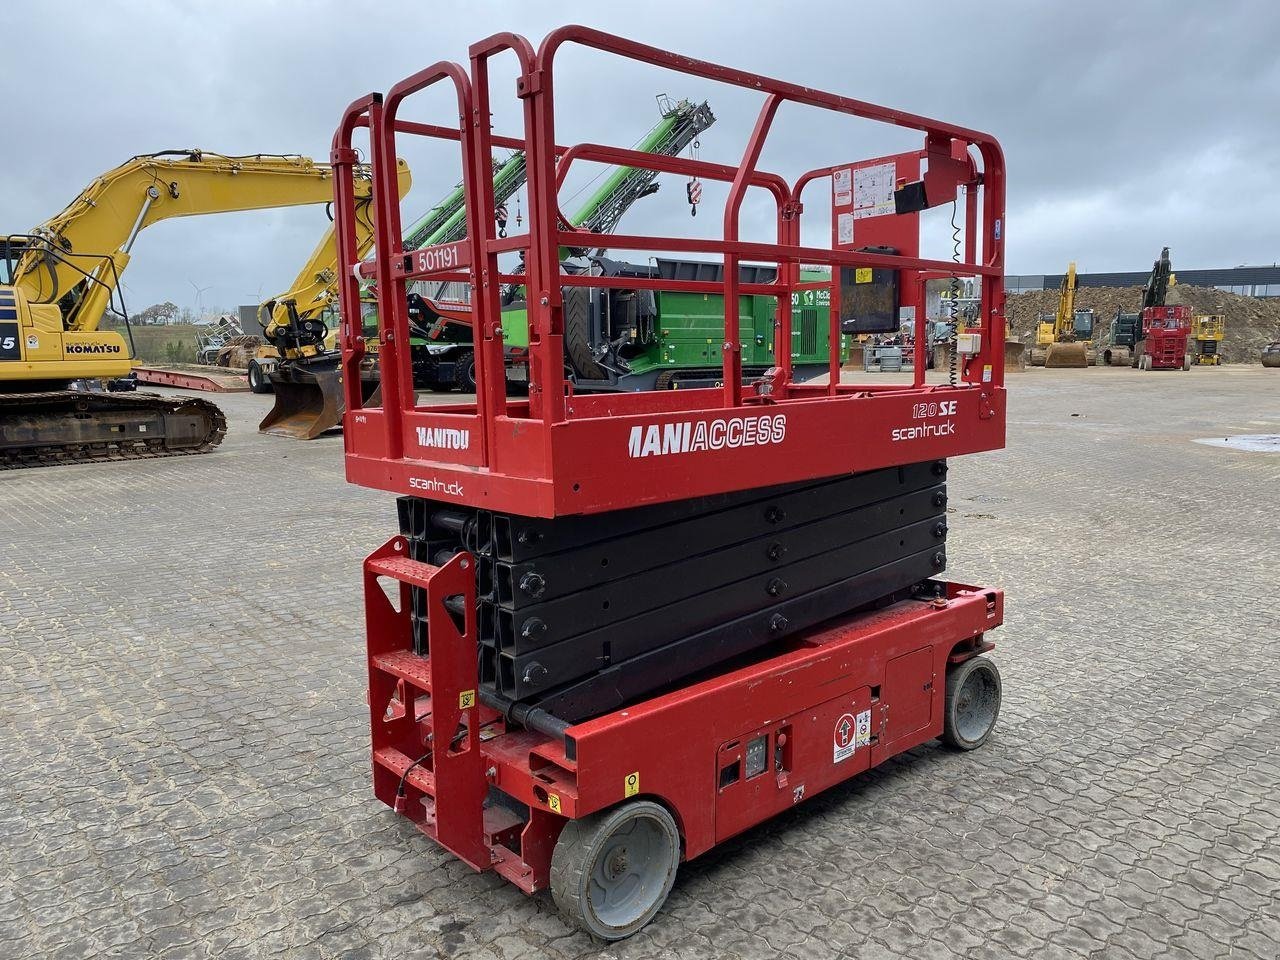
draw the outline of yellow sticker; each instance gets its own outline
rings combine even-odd
[[[624,780],[624,797],[630,797],[636,795],[639,791],[639,775],[638,771],[627,775]]]
[[[476,693],[474,689],[460,692],[459,697],[459,709],[468,709],[475,706],[476,698]]]
[[[873,269],[861,267],[855,269],[855,283],[870,283],[873,279]]]
[[[559,796],[554,794],[548,794],[548,803],[550,810],[557,813],[561,813],[561,802]]]

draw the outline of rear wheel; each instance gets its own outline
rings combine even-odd
[[[1002,696],[1002,687],[999,672],[994,663],[985,657],[977,656],[949,669],[946,682],[943,741],[946,745],[959,750],[973,750],[985,743],[993,730],[999,714]]]
[[[555,904],[566,917],[590,933],[605,940],[619,940],[636,932],[657,914],[672,888],[679,861],[680,842],[677,827],[670,813],[658,803],[636,800],[567,824],[554,847],[550,873],[550,887]]]
[[[250,359],[248,366],[248,382],[251,391],[256,394],[272,393],[272,385],[268,374],[256,359]]]

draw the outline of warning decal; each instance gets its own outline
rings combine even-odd
[[[856,714],[846,713],[839,717],[835,724],[833,739],[833,762],[839,763],[854,755],[856,750],[870,744],[870,710],[866,709]]]
[[[835,170],[833,177],[834,206],[848,206],[852,201],[852,171],[848,168]]]
[[[838,763],[843,761],[852,756],[856,748],[856,740],[855,736],[857,721],[853,714],[845,713],[836,722],[834,732],[834,743],[833,762]]]
[[[869,745],[870,741],[870,710],[868,709],[860,712],[857,716],[856,725],[855,748],[859,748]]]
[[[837,243],[845,245],[853,243],[854,229],[854,214],[842,213],[837,216]]]
[[[895,213],[894,192],[896,167],[893,162],[858,169],[854,172],[853,193],[853,218],[858,219]]]

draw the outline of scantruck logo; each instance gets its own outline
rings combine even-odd
[[[713,419],[708,421],[687,421],[632,426],[628,439],[628,453],[630,458],[684,454],[710,450],[731,449],[752,446],[779,444],[786,438],[786,418],[784,414]]]
[[[912,406],[912,419],[926,422],[892,429],[891,440],[896,442],[918,440],[933,437],[944,437],[954,435],[956,427],[955,421],[951,419],[939,419],[957,416],[957,400],[937,402],[917,403]]]

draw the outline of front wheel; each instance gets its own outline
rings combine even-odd
[[[679,862],[680,842],[677,827],[670,813],[656,802],[636,800],[567,824],[554,847],[550,873],[550,886],[553,899],[561,913],[588,932],[604,940],[619,940],[635,933],[657,914],[672,888]]]
[[[251,359],[248,366],[248,381],[251,392],[258,394],[271,393],[273,390],[269,375],[263,368],[256,359]]]
[[[998,718],[1002,696],[1002,686],[999,672],[993,661],[981,656],[976,656],[948,670],[945,695],[943,743],[952,748],[968,751],[980,747],[989,737]]]

